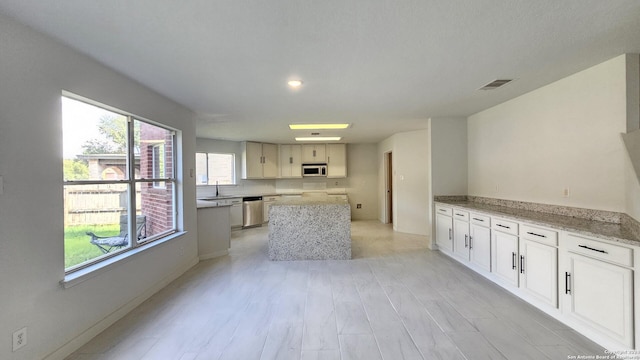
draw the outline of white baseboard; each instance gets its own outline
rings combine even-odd
[[[94,325],[47,356],[44,360],[63,360],[110,326],[148,299],[157,292],[182,275],[188,270],[194,266],[199,262],[199,258],[194,258],[184,266],[178,269],[168,276],[149,288],[141,294],[119,308]]]
[[[201,261],[215,258],[227,255],[229,254],[229,251],[227,250],[223,250],[219,251],[202,255],[199,256],[199,260]]]

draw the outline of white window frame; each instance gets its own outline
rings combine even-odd
[[[136,234],[136,185],[140,183],[147,183],[160,184],[169,182],[173,184],[172,202],[173,225],[171,230],[139,240],[135,236],[131,236],[130,246],[123,250],[105,254],[88,261],[65,269],[65,275],[83,272],[81,271],[101,263],[110,264],[124,255],[136,253],[152,243],[164,239],[168,240],[174,238],[174,234],[178,233],[179,214],[178,207],[178,195],[179,185],[177,174],[178,167],[177,130],[158,123],[75,94],[63,91],[61,96],[122,115],[127,118],[127,179],[121,180],[64,180],[62,185],[127,184],[128,190],[128,206],[127,213],[129,217],[128,226],[129,224],[128,234]],[[136,178],[135,169],[135,155],[134,124],[135,120],[150,124],[164,129],[171,132],[172,146],[171,177]],[[165,161],[165,175],[167,173]]]
[[[233,186],[237,185],[236,157],[236,153],[220,152],[196,152],[196,154],[205,154],[205,160],[206,170],[207,184],[196,184],[199,186],[216,185],[209,183],[210,176],[209,175],[211,171],[209,168],[209,155],[231,155],[232,175],[232,184],[219,184],[219,186]]]

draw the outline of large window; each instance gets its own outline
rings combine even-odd
[[[160,126],[121,111],[89,101],[62,96],[62,105],[64,160],[64,220],[65,268],[67,272],[72,272],[112,256],[138,247],[176,232],[176,194],[174,130]]]
[[[196,181],[197,185],[231,185],[235,184],[235,154],[219,153],[196,153]]]

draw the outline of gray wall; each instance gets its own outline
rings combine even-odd
[[[40,359],[52,353],[54,358],[60,358],[116,320],[137,304],[197,262],[197,244],[195,198],[195,180],[187,176],[195,164],[195,120],[190,111],[87,57],[0,14],[0,173],[4,181],[4,191],[0,198],[0,350],[0,359]],[[179,156],[183,165],[177,172],[185,194],[179,198],[179,208],[185,220],[179,227],[189,232],[134,256],[68,289],[61,288],[60,281],[65,278],[64,270],[61,93],[63,89],[181,130],[180,142],[183,150]],[[14,354],[11,348],[11,334],[24,326],[28,326],[28,345]]]

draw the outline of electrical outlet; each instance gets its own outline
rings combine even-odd
[[[569,188],[564,188],[563,191],[563,197],[569,197],[570,195],[570,193]]]
[[[25,327],[19,330],[18,330],[13,333],[13,350],[14,352],[27,345],[27,328]]]
[[[357,209],[361,209],[362,208],[362,204],[357,204],[356,207]]]

